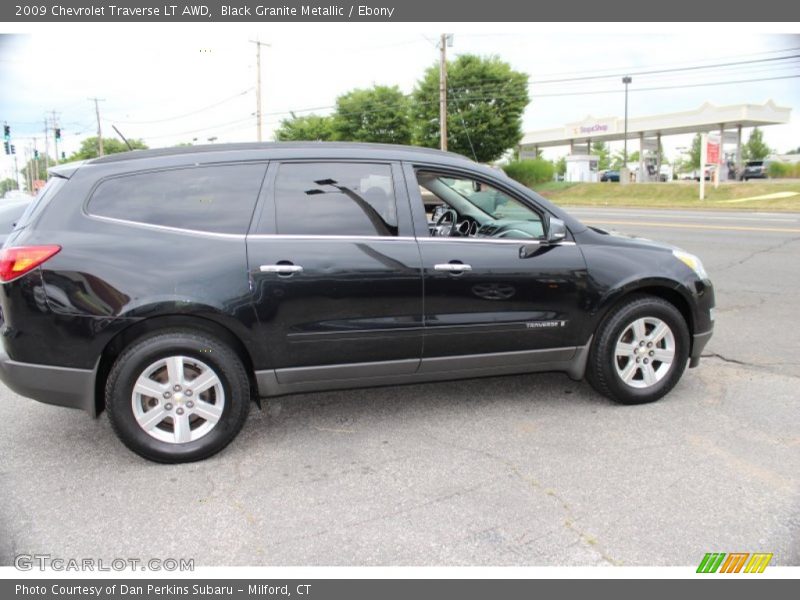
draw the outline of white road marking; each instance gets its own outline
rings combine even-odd
[[[682,213],[675,213],[609,210],[603,209],[582,209],[566,207],[566,211],[579,217],[583,215],[601,217],[608,216],[621,216],[631,218],[641,217],[671,220],[705,221],[710,220],[737,221],[770,222],[776,222],[795,223],[800,222],[800,218],[790,217],[760,216],[764,213],[752,213],[752,216],[738,215],[716,215],[705,213],[690,214]]]

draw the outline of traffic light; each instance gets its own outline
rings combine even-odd
[[[10,151],[12,155],[14,155],[16,154],[16,150],[15,145],[11,144],[10,147]]]
[[[61,130],[60,128],[56,128],[55,131],[55,138],[56,140],[60,140],[61,138]]]
[[[65,153],[63,150],[61,153],[61,159],[64,160],[65,160],[66,156],[65,158]]]
[[[8,155],[10,154],[10,145],[8,141],[4,141],[4,146],[5,154]]]
[[[39,153],[38,149],[34,149],[34,159],[38,159],[39,157]]]
[[[6,142],[10,141],[10,126],[6,124],[4,126],[4,139]]]

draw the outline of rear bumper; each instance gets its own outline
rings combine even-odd
[[[709,330],[709,331],[693,335],[692,350],[690,360],[689,367],[693,368],[699,365],[702,352],[713,334],[713,329]]]
[[[0,380],[15,392],[21,395],[44,403],[73,408],[83,409],[96,417],[94,395],[96,368],[89,370],[18,362],[9,358],[4,349],[0,348]]]

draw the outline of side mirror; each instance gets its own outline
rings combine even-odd
[[[543,224],[547,233],[537,241],[539,242],[528,244],[523,244],[519,250],[519,257],[524,259],[539,255],[549,251],[552,247],[565,239],[567,233],[567,229],[563,220],[545,215]]]
[[[567,232],[566,226],[563,220],[553,217],[547,216],[546,223],[547,228],[546,237],[547,243],[554,244],[562,241],[566,238]]]

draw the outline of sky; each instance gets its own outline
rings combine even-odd
[[[265,140],[270,140],[280,120],[294,114],[329,114],[338,94],[376,84],[395,85],[408,94],[427,67],[438,61],[437,38],[442,31],[455,34],[449,58],[463,54],[496,55],[530,76],[532,100],[524,113],[524,131],[558,127],[587,117],[623,116],[624,98],[620,75],[642,71],[758,60],[762,62],[677,72],[634,76],[629,98],[629,117],[697,109],[704,101],[719,105],[774,102],[792,108],[791,124],[764,128],[765,141],[781,153],[800,145],[800,28],[793,26],[636,24],[452,24],[380,23],[292,24],[249,23],[162,24],[0,25],[0,119],[10,124],[18,153],[38,137],[37,147],[43,151],[44,119],[54,112],[64,135],[59,151],[74,152],[82,139],[96,134],[95,104],[88,98],[98,97],[103,137],[114,137],[113,124],[128,138],[141,138],[152,148],[184,142],[205,143],[214,136],[218,143],[256,140],[256,47],[250,40],[259,39],[271,46],[262,48],[262,105]],[[663,139],[668,158],[690,142],[686,135]],[[0,177],[11,174],[14,162],[0,154]],[[583,77],[600,74],[608,78],[550,83],[545,80]],[[546,150],[547,159],[567,153],[567,147]],[[646,87],[668,88],[651,91],[636,91]],[[740,83],[752,79],[772,80]]]

